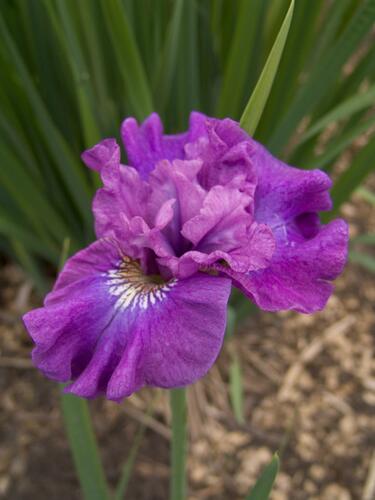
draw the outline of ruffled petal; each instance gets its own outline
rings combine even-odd
[[[271,261],[275,248],[275,243],[272,232],[267,226],[254,223],[248,231],[245,242],[242,246],[235,247],[229,251],[225,251],[218,249],[205,253],[201,251],[194,250],[186,252],[180,257],[169,255],[157,258],[159,265],[170,270],[171,274],[180,278],[185,278],[195,273],[199,270],[209,270],[215,267],[216,263],[223,261],[232,270],[241,273],[245,273],[254,270],[265,268]]]
[[[287,310],[293,310],[304,313],[310,313],[323,309],[333,289],[331,282],[341,273],[346,262],[348,242],[348,227],[344,221],[338,219],[321,228],[318,234],[311,238],[298,243],[294,242],[284,246],[279,246],[269,267],[262,270],[245,274],[237,273],[222,266],[216,266],[216,268],[232,278],[237,286],[262,309],[270,311]]]
[[[120,149],[118,145],[114,139],[105,139],[96,145],[82,153],[81,157],[84,162],[87,166],[93,170],[100,172],[106,167],[117,167],[120,162]]]
[[[302,214],[331,210],[332,205],[329,192],[332,183],[329,177],[323,172],[319,170],[307,171],[291,167],[274,157],[260,144],[252,141],[257,150],[254,163],[257,172],[258,182],[255,197],[255,217],[257,221],[265,223],[279,231],[283,230],[287,224]]]
[[[120,165],[117,170],[117,174],[115,182],[108,183],[104,181],[104,187],[98,190],[93,201],[93,210],[95,218],[95,231],[98,238],[109,236],[113,236],[117,238],[124,239],[124,229],[129,221],[134,217],[146,217],[146,202],[150,194],[150,188],[141,180],[137,171],[133,168]]]
[[[185,278],[200,269],[206,269],[216,262],[223,260],[234,270],[240,272],[246,272],[266,267],[271,260],[275,247],[274,238],[272,232],[267,226],[252,222],[251,216],[247,210],[249,205],[249,196],[237,190],[221,186],[215,186],[208,193],[198,214],[186,221],[181,230],[181,235],[193,246],[192,250],[186,251],[179,255],[165,255],[157,254],[159,265],[168,268],[174,276]]]
[[[176,160],[172,163],[167,160],[163,160],[158,163],[154,170],[150,173],[149,182],[152,190],[148,200],[148,220],[152,219],[152,214],[156,214],[164,203],[171,199],[175,200],[173,207],[173,216],[169,223],[165,228],[164,233],[169,240],[176,253],[181,254],[186,248],[186,243],[181,232],[181,229],[184,223],[199,212],[206,193],[199,185],[196,180],[197,174],[201,167],[201,162],[197,161],[188,161]]]
[[[190,118],[189,132],[175,135],[163,135],[163,126],[159,117],[156,113],[152,113],[140,126],[134,118],[129,118],[124,121],[121,128],[121,134],[128,157],[129,163],[137,169],[143,179],[147,179],[149,174],[160,160],[166,159],[171,161],[177,159],[185,159],[184,147],[186,143],[193,141],[200,137],[204,129],[204,124],[208,118],[197,112],[192,112]]]
[[[36,345],[33,354],[33,361],[47,377],[63,382],[74,380],[66,390],[82,397],[92,398],[103,392],[108,399],[119,401],[144,385],[163,387],[178,387],[192,383],[205,374],[217,357],[224,335],[227,303],[230,291],[230,279],[198,273],[188,279],[157,283],[143,274],[138,263],[124,256],[118,243],[111,239],[103,239],[96,242],[70,259],[64,268],[53,291],[47,296],[44,307],[31,311],[24,316],[24,323]]]
[[[123,238],[124,225],[135,216],[145,216],[145,205],[150,192],[150,188],[141,179],[136,169],[120,164],[120,148],[114,139],[106,139],[82,154],[82,158],[88,167],[100,172],[104,187],[97,191],[93,204],[93,210],[95,217],[95,231],[98,238],[110,236],[119,238]]]
[[[238,188],[252,197],[255,191],[257,179],[252,157],[256,149],[248,136],[239,126],[236,122],[230,119],[218,120],[206,117],[205,130],[198,139],[185,145],[186,159],[199,159],[204,162],[199,175],[199,181],[205,189],[209,189],[216,185],[220,185]]]
[[[207,252],[220,248],[221,250],[226,251],[237,247],[242,240],[246,237],[247,229],[251,221],[251,217],[246,209],[251,201],[248,196],[235,189],[229,189],[222,186],[215,186],[208,193],[204,200],[200,213],[185,223],[181,231],[185,238],[192,242],[197,250]]]

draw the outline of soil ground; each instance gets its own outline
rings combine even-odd
[[[375,282],[373,275],[354,264],[349,264],[342,277],[337,280],[336,291],[323,312],[314,315],[254,313],[224,347],[218,361],[204,380],[189,389],[190,446],[189,451],[189,500],[242,499],[276,449],[281,449],[282,465],[271,500],[374,500],[374,488],[371,479],[375,472],[375,374],[374,370]],[[31,344],[19,319],[21,313],[38,303],[32,288],[22,272],[13,264],[5,263],[0,272],[0,497],[9,500],[75,500],[81,498],[59,411],[59,386],[41,376],[31,365],[29,359]],[[127,497],[132,500],[165,500],[168,496],[168,477],[169,423],[168,396],[165,392],[145,389],[120,405],[100,399],[90,403],[105,466],[111,485],[115,485],[140,423],[146,422],[146,431],[136,462]],[[244,387],[244,423],[239,425],[234,417],[228,393],[229,364],[234,352],[241,362]],[[343,214],[350,222],[352,235],[364,232],[375,232],[375,213],[366,202],[354,196],[354,201],[344,206]],[[150,401],[154,401],[153,417],[143,416]]]

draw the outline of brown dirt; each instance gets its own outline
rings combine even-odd
[[[227,342],[218,361],[205,379],[189,389],[190,448],[189,453],[189,500],[242,498],[274,451],[281,448],[282,467],[272,496],[272,500],[371,500],[372,496],[364,497],[375,441],[375,375],[374,371],[375,295],[374,276],[353,264],[349,264],[325,310],[313,316],[284,313],[279,314],[259,313],[252,316],[231,341]],[[31,288],[22,272],[14,265],[5,262],[0,272],[0,496],[9,500],[81,499],[59,412],[59,387],[44,378],[31,366],[29,359],[31,345],[19,319],[20,314],[36,303]],[[168,494],[169,415],[167,394],[161,391],[143,390],[119,406],[100,399],[90,403],[107,473],[112,487],[118,478],[123,460],[126,456],[149,402],[158,394],[153,417],[147,420],[147,429],[136,463],[129,490],[128,499],[166,499]],[[242,367],[245,396],[245,424],[235,423],[228,394],[228,368],[232,351],[237,352]],[[375,231],[375,214],[365,202],[357,198],[344,207],[344,215],[351,223],[351,233]]]

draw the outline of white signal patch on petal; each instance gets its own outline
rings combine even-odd
[[[133,309],[137,307],[141,309],[145,310],[150,306],[162,301],[170,290],[176,284],[177,280],[172,280],[162,283],[157,283],[153,277],[144,274],[138,262],[125,256],[119,261],[117,269],[109,270],[106,274],[108,278],[109,292],[112,295],[118,297],[115,306],[116,309]]]

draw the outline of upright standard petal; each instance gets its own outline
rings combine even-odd
[[[222,343],[225,329],[226,309],[230,291],[230,279],[198,273],[185,280],[173,280],[161,282],[143,274],[139,264],[123,254],[120,244],[115,239],[101,239],[68,260],[53,290],[47,297],[43,307],[27,313],[24,317],[24,322],[36,346],[33,352],[34,363],[48,377],[62,382],[73,381],[66,390],[79,396],[91,398],[104,393],[108,399],[119,401],[144,385],[163,387],[179,387],[192,383],[204,375],[215,361]]]
[[[134,118],[127,118],[123,123],[121,129],[121,134],[128,157],[129,163],[137,169],[143,179],[147,179],[150,173],[159,161],[165,159],[171,161],[177,159],[185,159],[185,155],[184,148],[187,143],[195,141],[204,133],[207,117],[201,113],[193,112],[190,117],[190,126],[188,132],[175,135],[163,135],[163,126],[159,117],[156,113],[152,113],[140,126]]]

